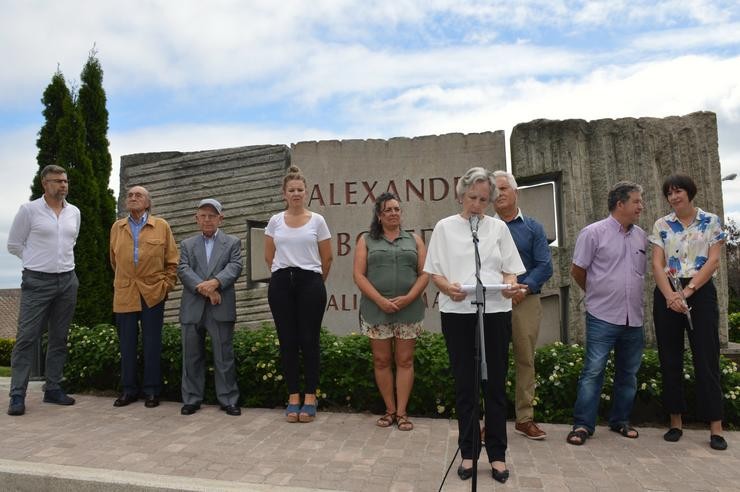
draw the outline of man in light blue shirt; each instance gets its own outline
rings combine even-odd
[[[535,350],[540,328],[542,313],[540,294],[543,285],[553,274],[551,254],[543,226],[533,218],[523,215],[517,204],[517,184],[513,175],[504,171],[494,171],[494,175],[497,191],[497,197],[494,203],[497,216],[507,224],[521,259],[526,269],[525,273],[518,276],[517,282],[526,286],[526,290],[515,295],[512,299],[512,341],[516,375],[515,400],[516,419],[515,432],[533,440],[540,440],[546,438],[546,433],[534,422],[535,376]]]

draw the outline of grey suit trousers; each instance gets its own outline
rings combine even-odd
[[[203,316],[198,324],[182,324],[183,369],[182,374],[182,399],[184,404],[196,405],[201,403],[204,396],[206,367],[205,346],[205,335],[207,331],[211,338],[214,363],[214,371],[216,392],[219,403],[224,406],[237,405],[239,394],[238,384],[237,386],[233,344],[234,322],[221,322],[214,320],[210,313],[211,307],[208,303],[205,308]]]
[[[45,370],[46,378],[45,390],[59,389],[63,374],[63,368],[67,353],[67,337],[70,323],[73,317],[79,283],[74,271],[56,274],[24,270],[22,274],[21,301],[16,342],[13,349],[11,360],[12,373],[10,391],[10,396],[18,395],[25,396],[37,340],[41,337],[48,320],[48,341]]]

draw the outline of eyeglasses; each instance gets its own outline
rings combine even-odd
[[[136,197],[137,198],[141,198],[145,197],[145,194],[140,192],[131,192],[127,193],[127,198],[132,198]]]

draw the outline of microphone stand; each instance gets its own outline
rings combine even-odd
[[[476,221],[476,226],[474,229],[471,223],[471,231],[474,245],[475,257],[476,296],[475,301],[470,301],[476,306],[477,316],[477,327],[475,339],[475,354],[474,385],[476,396],[473,408],[473,414],[472,425],[474,425],[476,430],[473,445],[473,455],[472,478],[471,487],[472,491],[477,491],[477,466],[480,447],[481,444],[479,423],[480,419],[480,391],[481,381],[485,382],[488,378],[485,351],[484,318],[484,314],[485,288],[480,277],[481,260],[479,250],[477,228],[478,221]]]

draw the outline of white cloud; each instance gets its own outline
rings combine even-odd
[[[6,132],[0,132],[0,175],[3,181],[3,192],[4,198],[0,203],[0,288],[16,288],[20,286],[21,263],[18,258],[9,254],[6,249],[8,232],[17,211],[22,203],[28,201],[31,194],[30,187],[33,177],[38,169],[36,162],[36,154],[37,150],[35,144],[37,128],[25,127],[14,131]]]
[[[636,36],[630,46],[639,50],[662,51],[666,50],[676,52],[685,51],[691,49],[710,47],[714,48],[737,45],[740,41],[740,23],[735,22],[717,25],[707,25],[696,27],[672,29],[661,31],[656,31]]]
[[[109,91],[134,91],[141,87],[174,89],[203,85],[219,87],[284,79],[282,86],[298,86],[305,75],[307,88],[323,75],[322,83],[341,86],[341,93],[365,79],[376,80],[373,70],[384,67],[383,74],[405,76],[420,66],[425,74],[434,66],[422,62],[439,58],[439,68],[434,74],[446,73],[451,78],[462,71],[497,76],[524,65],[541,73],[529,59],[534,54],[505,48],[541,28],[560,27],[564,32],[645,23],[656,29],[673,26],[680,20],[702,25],[713,23],[707,30],[701,27],[642,35],[636,42],[638,46],[675,49],[685,43],[737,44],[739,28],[735,23],[716,24],[737,14],[738,7],[729,2],[698,2],[606,1],[600,2],[391,0],[369,2],[328,0],[309,2],[286,0],[278,6],[269,0],[251,1],[179,2],[176,8],[164,1],[134,2],[102,2],[89,0],[50,2],[2,2],[3,15],[0,21],[0,50],[13,68],[0,74],[0,101],[6,104],[38,95],[58,63],[69,79],[77,78],[89,49],[97,42]],[[537,61],[545,65],[565,62],[566,70],[571,57],[555,56],[555,49],[543,49]],[[481,47],[491,47],[491,39],[504,43],[492,52],[465,50],[459,43],[465,40]],[[418,51],[407,56],[406,41],[420,41]],[[507,41],[499,35],[516,27],[523,31]],[[454,63],[452,53],[460,53],[460,63]],[[379,84],[360,84],[359,90]],[[354,70],[356,77],[345,75]]]
[[[688,113],[700,110],[713,110],[730,123],[740,107],[730,95],[740,90],[740,57],[724,60],[707,57],[682,57],[653,63],[642,63],[630,66],[607,66],[579,76],[571,76],[548,80],[526,77],[517,78],[510,84],[479,84],[472,82],[461,87],[427,86],[405,90],[395,97],[386,99],[377,97],[372,100],[375,111],[368,112],[369,124],[381,127],[387,122],[406,122],[404,129],[413,134],[447,131],[479,131],[492,128],[509,127],[516,123],[537,118],[563,119],[572,118],[588,119],[649,116],[658,117]],[[363,110],[363,104],[354,101],[353,106],[358,112]]]

